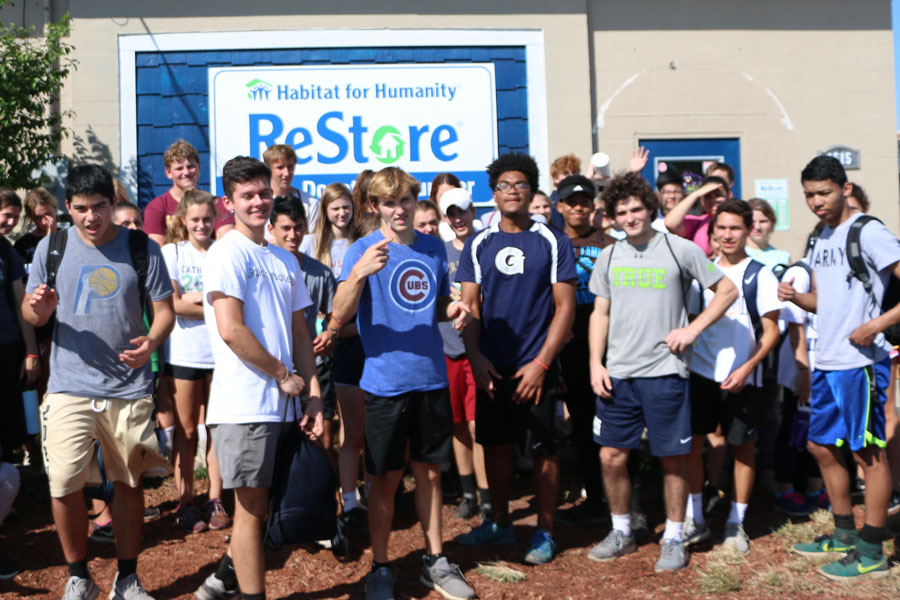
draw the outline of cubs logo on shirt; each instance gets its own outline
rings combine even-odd
[[[413,311],[418,311],[431,307],[435,299],[437,283],[435,275],[425,263],[418,260],[407,260],[399,264],[392,274],[390,285],[390,295],[395,304],[402,308]]]

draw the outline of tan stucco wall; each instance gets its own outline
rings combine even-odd
[[[135,34],[210,31],[283,30],[328,28],[363,29],[382,28],[403,29],[438,28],[503,28],[544,30],[548,117],[548,144],[550,157],[572,151],[587,158],[592,152],[589,65],[587,22],[582,3],[565,0],[562,5],[570,4],[583,10],[558,14],[507,14],[504,10],[514,11],[521,3],[503,2],[491,7],[498,13],[475,17],[470,14],[444,15],[397,14],[391,15],[346,14],[340,15],[282,15],[223,17],[140,18],[84,18],[74,6],[72,42],[78,49],[79,68],[64,92],[63,104],[78,113],[71,124],[77,136],[87,140],[89,128],[101,143],[109,147],[113,157],[119,157],[119,124],[117,35]],[[108,2],[109,14],[118,14],[118,3]],[[62,150],[67,153],[73,150],[71,139]],[[102,13],[102,7],[92,6],[92,13]],[[240,36],[236,34],[235,47],[240,47]],[[428,45],[427,36],[421,43]],[[271,5],[282,3],[262,2]]]
[[[294,14],[284,15],[284,3],[266,0],[251,3],[223,0],[214,4],[99,0],[88,3],[53,0],[52,15],[71,9],[78,67],[63,92],[62,107],[76,111],[71,125],[77,137],[66,141],[63,151],[70,155],[81,141],[89,151],[118,163],[120,140],[117,35],[175,32],[361,28],[365,29],[520,28],[544,31],[547,98],[548,160],[572,151],[586,162],[593,151],[602,150],[612,155],[614,168],[624,168],[639,138],[738,137],[741,143],[743,189],[735,193],[750,198],[756,178],[786,178],[790,181],[791,231],[775,233],[774,243],[797,255],[814,220],[803,202],[798,172],[817,151],[838,144],[860,149],[863,169],[848,174],[868,190],[875,213],[897,232],[900,219],[890,3],[885,0],[815,0],[742,2],[738,0],[686,0],[674,11],[669,0],[594,2],[563,0],[550,4],[537,0],[483,2],[459,0],[447,15],[448,7],[404,0],[390,3],[391,14],[377,13],[386,9],[361,0],[327,3],[306,1],[295,3]],[[636,79],[610,100],[623,83],[637,74]],[[608,100],[600,128],[596,117]],[[240,34],[235,35],[234,46],[241,47]],[[39,15],[29,12],[28,21],[36,21]]]
[[[790,184],[790,231],[776,232],[772,242],[797,258],[816,219],[804,204],[799,172],[817,152],[838,144],[860,149],[862,169],[848,172],[850,179],[861,184],[872,199],[871,212],[883,219],[896,234],[900,225],[892,33],[890,29],[890,8],[887,2],[843,3],[798,3],[825,6],[835,30],[727,29],[732,20],[716,14],[708,25],[722,30],[655,31],[607,30],[617,25],[598,11],[590,16],[595,70],[595,105],[598,110],[629,78],[638,77],[609,103],[602,128],[597,128],[596,143],[623,169],[639,138],[740,137],[743,190],[734,190],[737,197],[752,198],[755,179],[786,178]],[[840,25],[858,9],[869,11],[868,20],[881,15],[884,29],[873,29],[868,21],[841,31]],[[774,3],[760,2],[753,7],[771,17],[778,15]],[[647,11],[666,10],[663,2],[649,1]]]

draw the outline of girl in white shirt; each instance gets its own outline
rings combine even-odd
[[[162,253],[174,288],[175,326],[166,344],[164,373],[173,391],[176,424],[173,459],[176,484],[181,500],[176,510],[176,524],[189,533],[228,527],[231,521],[221,504],[222,480],[212,444],[207,442],[204,416],[214,364],[203,312],[203,267],[207,251],[213,242],[214,225],[216,216],[215,197],[204,191],[193,189],[186,192],[169,224],[166,241]],[[203,513],[194,504],[193,489],[195,454],[198,443],[200,457],[205,456],[210,485],[209,500]]]

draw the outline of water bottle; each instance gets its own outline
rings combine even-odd
[[[22,398],[26,427],[26,433],[29,435],[37,435],[40,431],[40,425],[39,406],[37,390],[34,388],[25,388],[22,393]]]

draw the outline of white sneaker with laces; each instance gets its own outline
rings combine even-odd
[[[98,597],[100,590],[91,578],[83,578],[75,576],[71,576],[67,582],[62,600],[94,600]]]
[[[113,587],[109,594],[109,600],[155,600],[144,590],[135,572],[119,581],[117,572],[114,582]]]

